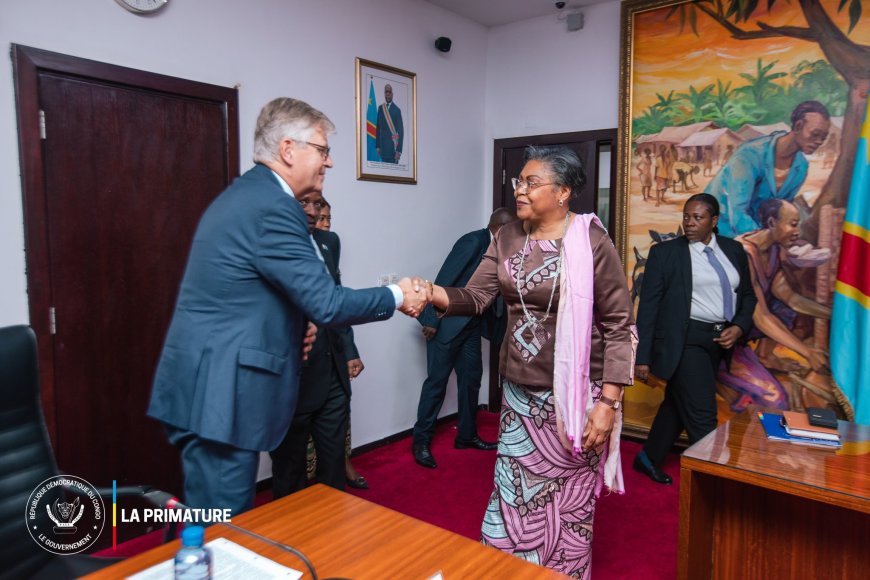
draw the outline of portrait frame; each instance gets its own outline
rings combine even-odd
[[[682,205],[690,194],[703,192],[740,145],[762,136],[792,129],[788,114],[794,110],[795,103],[784,104],[800,76],[816,70],[836,74],[841,87],[816,91],[797,100],[821,100],[831,111],[831,138],[808,159],[809,173],[793,202],[801,204],[801,222],[823,217],[813,223],[817,233],[806,238],[812,244],[832,249],[830,265],[812,266],[818,271],[810,273],[820,286],[811,298],[827,305],[822,280],[835,279],[842,214],[844,210],[844,195],[832,201],[827,190],[848,191],[855,140],[852,96],[835,64],[829,61],[812,38],[804,43],[789,34],[808,26],[799,4],[768,6],[741,3],[736,21],[729,0],[698,2],[691,0],[624,0],[621,9],[618,139],[613,216],[613,239],[621,257],[636,310],[641,286],[643,266],[651,245],[680,235]],[[646,436],[664,393],[665,382],[651,376],[648,382],[637,381],[625,394],[625,432],[637,436]],[[669,116],[663,127],[653,128],[654,112],[663,112],[672,100],[684,99],[678,109],[699,111],[701,106],[691,102],[706,89],[708,111],[712,110],[711,101],[730,91],[734,96],[732,104],[753,106],[731,108],[730,114],[766,112],[766,116],[732,123],[723,115],[712,126],[689,129],[689,125],[707,121],[710,117]],[[867,19],[851,13],[835,0],[823,0],[823,10],[853,43],[866,43],[870,37]],[[655,168],[669,159],[697,172],[684,171],[679,185],[677,168],[668,171],[669,184],[659,206]],[[783,374],[771,372],[786,388],[791,402],[791,389],[812,390],[818,383],[783,383]],[[733,401],[718,397],[720,422],[734,415]],[[750,86],[754,79],[766,81],[771,93],[754,95]],[[827,347],[827,331],[814,330],[809,339]],[[776,354],[787,354],[806,366],[800,356],[777,347]],[[832,208],[833,216],[824,217],[823,198]],[[822,231],[828,226],[830,246],[824,246]],[[702,53],[706,56],[702,70],[694,60]],[[661,145],[672,149],[658,160]],[[666,51],[670,51],[672,63],[666,62]],[[653,172],[648,166],[652,150]],[[721,395],[721,384],[717,382],[717,394]],[[787,41],[800,44],[788,48]]]
[[[417,184],[417,122],[416,73],[357,57],[355,63],[356,91],[355,95],[356,118],[357,180],[410,184]],[[385,92],[388,85],[393,98],[387,114],[384,110]],[[380,155],[389,156],[394,160],[386,161]],[[397,157],[391,157],[397,151]]]

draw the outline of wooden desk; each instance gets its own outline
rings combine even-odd
[[[446,580],[482,578],[539,579],[566,578],[560,574],[526,562],[448,531],[323,485],[316,485],[233,518],[234,524],[296,548],[309,558],[321,578],[334,577],[361,579],[427,579],[440,571]],[[224,537],[289,567],[306,572],[305,578],[309,577],[303,563],[293,555],[219,524],[206,529],[207,540]],[[180,545],[177,540],[111,566],[86,578],[122,578],[173,557]]]
[[[695,580],[704,578],[743,579],[858,578],[865,580],[870,572],[870,427],[840,421],[843,446],[840,450],[767,439],[755,410],[751,409],[726,423],[687,450],[681,460],[678,578]]]

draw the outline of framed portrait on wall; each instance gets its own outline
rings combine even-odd
[[[867,103],[866,45],[870,42],[870,25],[859,0],[815,0],[808,2],[745,2],[738,0],[628,0],[622,4],[619,134],[614,238],[624,262],[628,284],[636,309],[643,292],[643,272],[651,246],[682,235],[682,208],[689,196],[706,191],[720,202],[719,234],[740,240],[749,259],[758,306],[753,317],[755,328],[747,340],[734,348],[732,363],[717,374],[717,403],[720,423],[753,404],[778,409],[832,408],[845,419],[851,411],[830,373],[830,320],[844,218],[859,135]],[[625,429],[641,434],[648,431],[664,393],[664,382],[654,378],[626,390]]]
[[[356,62],[356,129],[357,151],[357,179],[412,184],[417,183],[416,132],[416,74],[393,67],[358,58]]]

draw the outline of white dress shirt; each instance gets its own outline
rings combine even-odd
[[[690,314],[690,318],[704,322],[721,322],[725,320],[724,311],[724,300],[719,277],[703,250],[707,247],[703,242],[689,242],[692,273],[692,294]],[[717,244],[716,235],[713,234],[709,245],[724,268],[732,289],[732,303],[736,309],[737,300],[736,291],[740,281],[739,273],[726,255]]]

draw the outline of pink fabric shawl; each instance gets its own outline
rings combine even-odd
[[[564,447],[575,455],[582,451],[581,441],[588,414],[594,404],[591,394],[590,369],[591,335],[593,322],[594,284],[593,254],[589,234],[590,226],[593,222],[604,228],[595,213],[576,214],[566,233],[563,242],[563,263],[560,278],[560,295],[557,314],[553,390],[556,403],[557,424],[561,441]],[[596,483],[595,494],[599,496],[603,486],[624,494],[624,488],[619,448],[622,419],[622,413],[617,411],[612,432],[602,457],[604,467]]]

